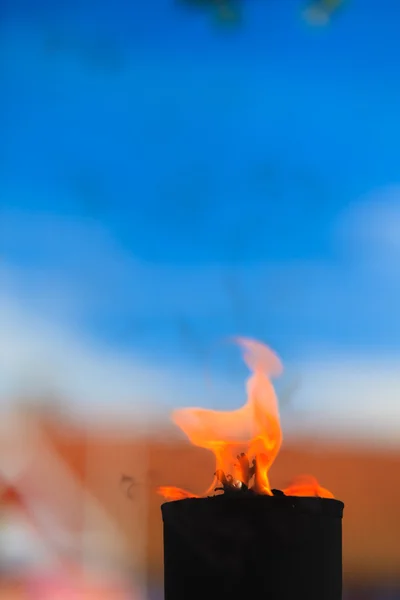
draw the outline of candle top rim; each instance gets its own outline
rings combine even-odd
[[[228,508],[233,511],[238,508],[241,510],[244,506],[248,509],[282,511],[293,511],[297,513],[304,513],[337,517],[343,518],[344,503],[336,498],[324,498],[312,496],[292,496],[278,495],[274,496],[264,495],[250,495],[237,493],[239,494],[223,494],[198,498],[187,498],[176,500],[168,501],[162,504],[161,508],[163,519],[176,511],[193,512],[194,516],[205,511],[213,512]]]

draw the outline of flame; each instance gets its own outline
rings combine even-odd
[[[295,478],[291,485],[283,490],[286,495],[297,496],[317,496],[323,498],[334,498],[334,495],[328,490],[320,486],[316,478],[310,475],[303,475]]]
[[[247,393],[247,403],[239,409],[227,412],[195,408],[186,408],[174,411],[172,418],[175,423],[186,435],[193,445],[213,451],[216,461],[216,468],[214,479],[208,489],[200,496],[179,488],[171,487],[159,487],[158,492],[168,500],[173,500],[213,495],[219,483],[232,491],[251,488],[255,493],[272,495],[268,474],[270,468],[277,456],[282,443],[282,434],[277,397],[270,378],[280,375],[283,369],[280,359],[271,349],[257,341],[241,338],[235,338],[235,342],[242,348],[244,361],[252,373],[246,383]],[[300,476],[283,492],[287,495],[302,496],[314,496],[334,498],[330,492],[319,485],[315,478],[308,476]]]

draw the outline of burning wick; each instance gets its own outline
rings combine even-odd
[[[257,489],[257,462],[255,458],[253,460],[250,468],[249,460],[246,454],[243,452],[237,456],[237,461],[239,462],[234,465],[240,471],[241,475],[240,479],[235,479],[229,474],[226,475],[222,469],[218,469],[215,474],[218,480],[223,486],[215,488],[214,491],[222,491],[225,493],[235,493],[239,492],[244,493],[262,493],[262,491]],[[250,482],[254,477],[254,482],[252,486],[250,486]]]
[[[283,491],[271,489],[268,476],[269,470],[279,451],[282,439],[277,399],[270,378],[281,373],[281,363],[273,352],[258,342],[241,339],[237,341],[244,350],[244,359],[251,371],[247,384],[247,403],[241,408],[230,413],[191,408],[174,412],[174,419],[194,445],[211,450],[216,460],[214,480],[202,497],[178,488],[163,488],[159,490],[169,501],[161,506],[164,536],[164,600],[210,600],[254,598],[289,600],[296,598],[311,600],[342,600],[342,527],[343,503],[337,500],[311,476],[302,476]]]
[[[238,410],[226,412],[192,408],[186,408],[174,412],[173,419],[194,445],[210,450],[214,453],[216,461],[216,469],[213,482],[202,496],[197,496],[188,491],[172,487],[162,487],[157,491],[168,500],[209,496],[219,491],[225,494],[312,496],[327,498],[334,498],[332,493],[319,485],[315,477],[304,475],[299,477],[287,488],[283,491],[272,489],[269,482],[268,473],[281,447],[282,435],[277,398],[270,378],[282,373],[282,363],[275,353],[266,346],[254,340],[239,338],[235,342],[244,350],[244,361],[252,372],[247,382],[247,403]],[[247,452],[237,451],[245,445]],[[250,465],[249,456],[253,457]]]
[[[174,419],[194,445],[211,450],[216,460],[214,480],[202,497],[178,488],[163,488],[159,490],[169,501],[161,506],[164,536],[164,600],[237,600],[261,598],[276,600],[342,600],[342,527],[343,503],[337,500],[311,476],[302,476],[283,491],[271,489],[267,473],[280,449],[282,438],[277,400],[270,378],[281,372],[281,363],[272,351],[257,342],[240,339],[239,343],[244,350],[244,359],[251,371],[247,384],[247,403],[236,411],[222,412],[191,408],[174,412]]]

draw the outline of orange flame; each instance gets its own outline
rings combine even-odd
[[[241,346],[244,352],[244,361],[252,372],[247,381],[247,403],[237,410],[228,412],[216,411],[197,408],[186,408],[173,412],[172,419],[186,435],[193,445],[213,451],[216,461],[216,472],[212,483],[202,496],[197,496],[188,491],[173,487],[161,487],[157,491],[168,500],[207,496],[213,494],[219,482],[228,485],[233,490],[251,486],[255,493],[272,495],[268,474],[282,444],[282,434],[277,397],[271,381],[272,377],[280,375],[282,371],[281,361],[272,350],[259,342],[238,337],[235,341]],[[303,476],[296,479],[293,484],[284,490],[285,495],[334,497],[329,491],[319,486],[318,482],[311,476]]]

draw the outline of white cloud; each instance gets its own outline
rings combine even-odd
[[[0,390],[3,406],[24,393],[25,397],[38,396],[49,391],[59,396],[71,415],[87,416],[100,423],[111,417],[130,425],[169,422],[169,412],[173,407],[188,405],[210,406],[202,368],[186,372],[178,364],[173,369],[143,362],[128,354],[107,349],[29,312],[3,296],[0,300],[0,326],[2,333],[0,344]],[[332,437],[361,438],[392,443],[400,439],[400,362],[390,357],[382,359],[327,354],[324,359],[287,365],[289,380],[293,373],[299,374],[299,386],[294,391],[289,408],[282,410],[285,436],[310,432],[313,436]],[[233,409],[244,399],[244,385],[226,378],[213,383],[214,408]]]
[[[57,392],[73,409],[96,412],[99,416],[128,413],[134,418],[157,414],[164,419],[172,406],[199,405],[221,407],[238,406],[244,393],[239,380],[221,376],[214,386],[211,398],[205,383],[205,369],[200,359],[192,368],[182,364],[182,354],[168,365],[140,357],[140,338],[133,339],[134,354],[103,344],[87,335],[80,319],[98,311],[119,315],[122,319],[153,320],[156,334],[159,324],[183,315],[205,327],[204,345],[209,347],[221,331],[213,331],[214,325],[223,320],[230,334],[238,333],[232,313],[244,313],[252,324],[263,323],[266,315],[292,332],[288,343],[295,345],[300,334],[306,333],[317,345],[307,353],[308,359],[288,365],[288,374],[300,374],[301,384],[293,400],[295,410],[284,418],[289,430],[311,428],[392,439],[399,434],[400,412],[400,379],[396,354],[372,346],[368,353],[356,348],[350,350],[322,348],[320,342],[329,327],[350,331],[354,328],[396,332],[398,289],[388,284],[387,277],[370,269],[370,260],[365,260],[361,272],[355,263],[378,253],[383,245],[385,249],[380,255],[389,272],[397,270],[391,249],[397,248],[396,232],[400,219],[396,188],[391,188],[377,202],[356,205],[343,216],[339,231],[340,243],[357,240],[358,251],[348,271],[324,263],[314,264],[254,265],[247,268],[217,265],[191,267],[159,266],[140,263],[124,253],[98,224],[37,215],[28,221],[24,214],[2,212],[6,249],[22,248],[29,254],[36,253],[32,262],[4,262],[0,274],[2,293],[0,297],[0,392],[3,402],[24,392],[39,395],[45,391]],[[238,290],[243,296],[235,307],[225,283],[230,276],[235,277]],[[270,341],[263,331],[259,333],[266,343]],[[395,292],[386,298],[385,288]],[[392,232],[386,240],[385,229]]]
[[[181,371],[177,368],[175,372],[156,364],[148,364],[127,353],[109,349],[93,342],[59,324],[26,310],[13,299],[7,298],[3,295],[0,299],[0,396],[3,407],[19,397],[39,397],[50,394],[60,398],[72,411],[85,412],[88,408],[91,415],[130,414],[131,418],[145,419],[152,413],[172,408],[176,404],[183,404],[196,400],[191,371]]]
[[[288,432],[295,433],[298,428],[305,431],[310,430],[322,437],[329,436],[369,440],[373,443],[379,440],[400,444],[400,360],[389,355],[377,357],[340,354],[332,355],[310,362],[296,365],[296,369],[299,374],[300,382],[293,399],[294,414],[288,414],[287,424]]]
[[[400,247],[400,185],[393,184],[373,191],[351,205],[342,215],[337,228],[339,244],[343,245],[346,252],[350,253],[350,257],[362,262],[367,262],[370,267],[377,267],[386,275],[391,274],[397,276],[400,272],[398,268],[398,262]]]

